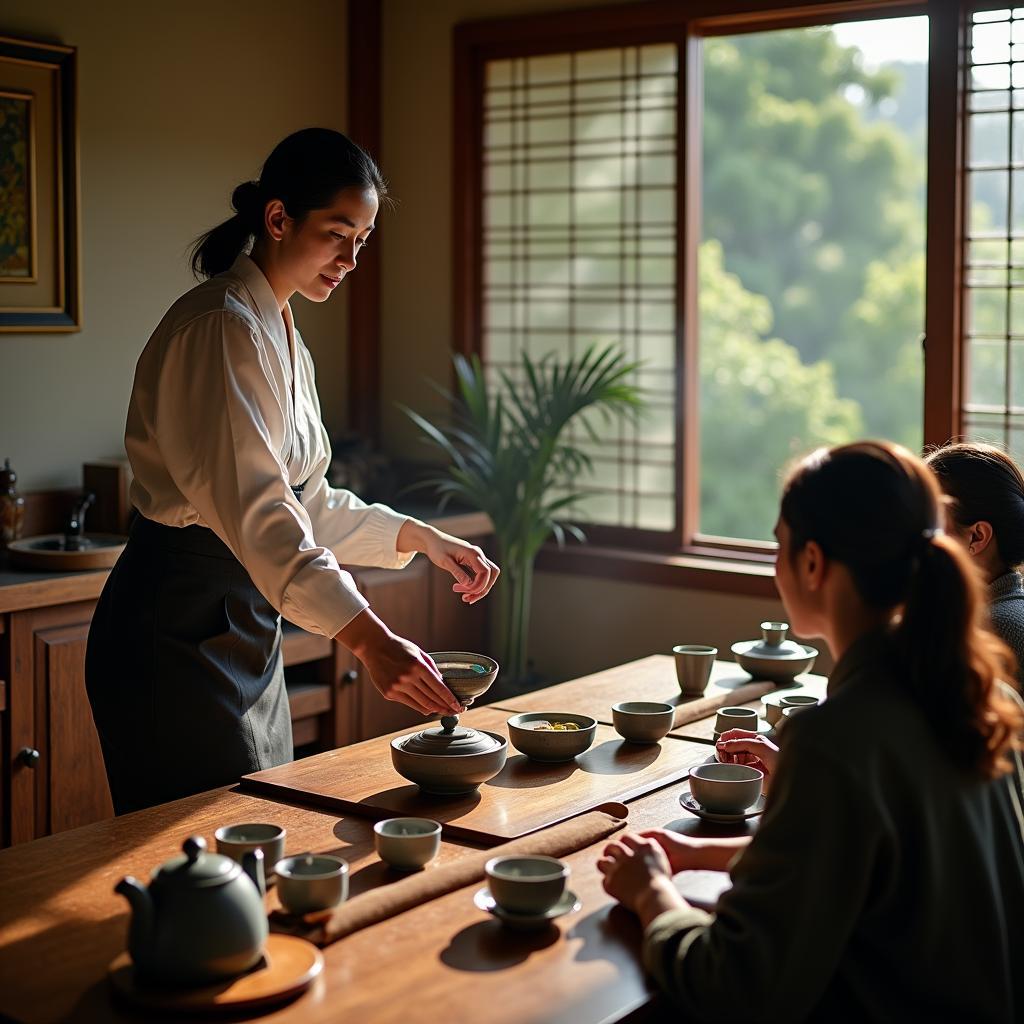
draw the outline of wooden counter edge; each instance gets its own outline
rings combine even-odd
[[[107,570],[56,575],[51,579],[37,579],[0,586],[0,614],[94,599],[98,598],[109,574]],[[434,516],[425,521],[448,533],[468,539],[483,537],[492,532],[490,520],[484,512],[469,512]]]

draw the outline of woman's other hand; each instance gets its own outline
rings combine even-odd
[[[368,607],[358,614],[337,634],[336,639],[350,649],[365,666],[373,684],[385,699],[401,703],[426,715],[440,714],[445,715],[459,714],[465,710],[445,684],[433,661],[413,643],[391,632]]]
[[[640,832],[640,836],[655,841],[666,854],[672,875],[687,870],[728,870],[733,860],[749,843],[750,837],[702,838],[684,835],[664,829],[651,829]]]
[[[722,733],[716,744],[716,752],[719,760],[725,763],[747,764],[764,772],[764,791],[768,790],[772,776],[775,771],[779,755],[779,748],[763,736],[746,730],[732,729]]]
[[[402,526],[397,539],[397,549],[402,552],[417,551],[424,553],[432,563],[452,575],[456,582],[452,588],[455,593],[461,594],[465,603],[474,604],[488,593],[498,578],[500,570],[496,564],[489,560],[480,548],[456,537],[444,533],[426,524],[410,519]]]
[[[653,839],[630,833],[626,833],[605,847],[597,866],[603,877],[603,888],[628,909],[639,915],[644,926],[664,911],[686,905],[673,884],[671,868],[664,849]]]

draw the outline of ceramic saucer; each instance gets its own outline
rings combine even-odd
[[[738,823],[761,814],[765,808],[765,798],[762,794],[755,803],[748,810],[735,814],[714,813],[704,809],[693,797],[689,790],[684,790],[679,797],[679,802],[685,809],[705,820],[716,823],[729,824]]]
[[[474,905],[498,919],[507,926],[516,930],[532,930],[545,927],[554,920],[566,914],[578,911],[582,905],[575,893],[567,889],[555,905],[542,914],[524,914],[509,912],[499,907],[487,887],[483,887],[474,894]]]

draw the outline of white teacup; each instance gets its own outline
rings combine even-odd
[[[716,715],[715,732],[720,734],[732,729],[741,729],[757,733],[759,720],[756,710],[750,708],[736,707],[726,707],[719,710]]]
[[[441,837],[441,825],[432,819],[406,817],[386,819],[376,822],[374,826],[375,848],[381,859],[395,869],[407,871],[418,870],[431,861],[439,852]]]
[[[764,775],[761,770],[748,765],[729,763],[704,763],[692,768],[689,774],[690,788],[693,798],[710,813],[735,814],[743,813],[754,804],[761,795]]]
[[[283,859],[276,864],[278,882],[277,891],[281,904],[287,912],[299,915],[333,908],[345,900],[348,894],[348,865],[343,859],[328,855],[305,854]]]
[[[282,827],[267,823],[245,823],[219,827],[215,833],[217,852],[241,863],[246,853],[256,849],[262,850],[266,877],[268,883],[273,879],[275,864],[284,857],[285,849],[286,830]]]
[[[532,915],[543,914],[558,902],[564,892],[570,868],[558,859],[546,856],[518,856],[510,855],[490,859],[485,866],[490,893],[498,905],[508,912]]]

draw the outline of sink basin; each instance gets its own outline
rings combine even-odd
[[[61,571],[92,570],[112,567],[126,544],[127,538],[123,536],[102,534],[86,534],[79,538],[68,538],[64,534],[59,533],[19,539],[8,544],[9,559],[12,567],[48,571]],[[77,543],[77,547],[68,547]]]

